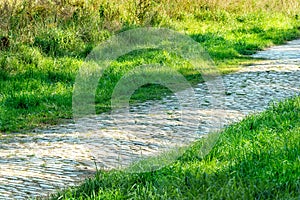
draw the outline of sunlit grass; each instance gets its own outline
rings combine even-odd
[[[21,131],[40,126],[62,123],[64,119],[72,119],[72,94],[76,73],[84,61],[85,56],[97,45],[112,35],[125,30],[146,25],[170,28],[190,36],[204,47],[216,64],[221,74],[237,71],[240,64],[247,64],[253,61],[247,56],[268,46],[281,43],[299,37],[300,21],[296,12],[299,6],[296,1],[281,1],[276,4],[272,1],[250,1],[246,9],[243,3],[231,1],[191,1],[185,7],[182,1],[168,1],[168,4],[157,4],[153,1],[128,1],[104,3],[100,1],[85,1],[77,0],[71,2],[47,4],[41,2],[21,1],[17,4],[0,3],[0,19],[0,37],[5,37],[9,39],[9,46],[0,47],[0,128],[1,132]],[[201,76],[198,72],[191,70],[190,66],[175,55],[163,54],[158,51],[141,51],[134,54],[125,56],[113,63],[99,82],[98,94],[96,98],[96,107],[98,112],[110,110],[110,100],[113,89],[120,78],[128,71],[141,64],[158,63],[167,66],[171,66],[183,74],[191,84],[196,84],[202,81]],[[160,97],[171,92],[167,88],[155,85],[148,85],[139,89],[132,98],[132,102],[143,101]],[[148,2],[150,3],[150,7],[142,7]],[[243,13],[239,10],[244,8]]]
[[[241,64],[248,64],[253,61],[247,56],[269,46],[279,44],[299,37],[300,19],[299,15],[300,5],[297,0],[247,0],[243,1],[227,0],[181,0],[175,1],[131,0],[117,1],[91,0],[57,1],[5,0],[0,3],[0,132],[24,131],[36,127],[40,127],[60,123],[72,119],[72,94],[76,73],[92,49],[112,35],[137,27],[152,26],[169,28],[190,36],[205,48],[222,74],[236,72]],[[65,199],[221,199],[297,199],[300,193],[299,184],[299,151],[300,146],[299,113],[299,97],[280,104],[259,115],[250,117],[222,132],[220,139],[210,154],[203,158],[199,156],[198,151],[203,141],[199,141],[193,146],[174,164],[156,171],[143,173],[109,172],[99,171],[94,178],[87,180],[84,184],[56,195],[54,199],[61,197]],[[109,111],[110,107],[110,99],[114,87],[123,75],[131,69],[142,64],[157,63],[174,68],[184,75],[192,85],[202,81],[201,74],[191,69],[190,65],[175,55],[155,50],[131,53],[113,62],[99,82],[96,99],[97,112]],[[166,88],[156,85],[146,85],[135,92],[131,99],[131,103],[159,98],[171,92]]]

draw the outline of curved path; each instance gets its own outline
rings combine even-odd
[[[186,144],[211,131],[218,130],[222,127],[240,119],[250,113],[259,112],[267,108],[270,103],[300,94],[300,40],[295,40],[284,45],[271,48],[253,55],[253,57],[262,57],[266,59],[254,65],[245,67],[236,73],[223,76],[226,94],[223,100],[226,106],[222,109],[213,109],[210,103],[210,97],[205,84],[199,84],[194,88],[200,103],[200,107],[190,111],[190,115],[181,116],[178,102],[174,96],[169,96],[160,101],[149,101],[130,108],[131,117],[119,117],[117,121],[111,119],[110,115],[106,114],[84,119],[81,124],[67,124],[54,127],[47,130],[34,130],[32,134],[0,135],[0,199],[24,199],[37,196],[45,195],[58,189],[76,184],[91,173],[95,172],[95,164],[102,169],[109,169],[128,165],[133,159],[141,156],[158,154],[164,150],[179,144]],[[200,119],[200,126],[196,132],[186,124],[182,123],[181,117],[190,117],[190,119]]]

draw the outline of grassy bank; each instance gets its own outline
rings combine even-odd
[[[203,158],[199,157],[199,150],[203,142],[203,139],[197,142],[180,158],[172,165],[156,171],[144,173],[138,173],[132,174],[120,171],[111,171],[109,172],[99,171],[94,178],[89,179],[84,183],[78,187],[66,190],[51,197],[54,199],[298,199],[300,194],[300,173],[299,169],[300,161],[299,155],[300,147],[300,97],[292,99],[271,107],[266,111],[258,115],[250,116],[238,123],[227,128],[222,132],[218,141],[209,154]]]
[[[259,1],[253,0],[239,1],[218,1],[194,0],[189,2],[164,0],[158,1],[149,0],[131,1],[107,1],[103,0],[93,1],[76,0],[72,1],[51,1],[47,2],[41,1],[18,1],[7,0],[0,3],[0,34],[1,38],[0,55],[0,131],[6,132],[27,130],[39,126],[60,123],[65,119],[72,119],[72,93],[75,76],[85,57],[93,48],[114,34],[135,27],[148,26],[165,27],[179,31],[190,36],[206,49],[222,73],[226,73],[236,70],[236,66],[242,62],[250,62],[248,55],[266,47],[299,37],[300,20],[298,16],[299,6],[296,0],[273,1],[269,0]],[[157,51],[141,51],[124,57],[115,61],[107,71],[105,76],[99,82],[98,94],[96,98],[98,113],[110,110],[110,97],[114,87],[118,81],[126,71],[144,63],[159,63],[174,66],[193,84],[201,81],[201,75],[196,72],[174,55]],[[165,88],[159,86],[151,85],[138,90],[132,100],[141,101],[151,98],[158,98],[169,91]]]

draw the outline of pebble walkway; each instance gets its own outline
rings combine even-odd
[[[271,102],[277,101],[300,94],[300,40],[295,40],[281,46],[277,46],[258,53],[252,56],[266,58],[251,66],[243,67],[240,71],[222,77],[225,88],[224,107],[219,109],[211,106],[207,89],[205,84],[199,84],[194,88],[197,98],[200,99],[199,108],[190,111],[192,115],[184,116],[180,115],[180,105],[174,96],[169,96],[159,101],[148,101],[130,108],[131,117],[122,118],[121,115],[117,120],[112,120],[110,115],[104,114],[85,119],[82,124],[66,124],[43,130],[36,129],[31,134],[0,135],[0,199],[26,199],[48,194],[65,187],[77,184],[95,171],[95,165],[102,169],[110,169],[122,166],[126,166],[134,159],[149,155],[155,155],[179,144],[188,144],[203,135],[211,131],[218,130],[222,127],[239,120],[248,114],[262,111],[268,107]],[[182,118],[187,117],[200,119],[200,124],[196,131],[182,122]],[[84,132],[77,131],[84,127]]]

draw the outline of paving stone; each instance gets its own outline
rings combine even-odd
[[[32,134],[0,135],[0,199],[25,199],[54,192],[65,187],[75,185],[96,170],[95,163],[99,169],[109,169],[129,166],[130,162],[149,156],[153,156],[180,145],[184,146],[204,136],[210,132],[223,128],[237,121],[250,114],[260,112],[267,108],[271,102],[276,102],[300,94],[300,39],[286,43],[286,45],[274,47],[256,54],[252,57],[261,57],[267,59],[246,67],[235,73],[222,76],[225,90],[223,96],[216,92],[210,93],[206,84],[201,83],[193,88],[200,105],[195,107],[189,105],[194,102],[188,101],[182,105],[179,104],[176,95],[170,95],[158,101],[149,101],[130,107],[129,115],[125,115],[121,109],[113,116],[106,113],[100,115],[87,117],[76,123],[63,124],[45,129],[34,129]],[[222,105],[222,109],[214,107],[212,103],[213,97],[217,97],[218,103]],[[183,91],[179,94],[184,95],[186,91]]]

